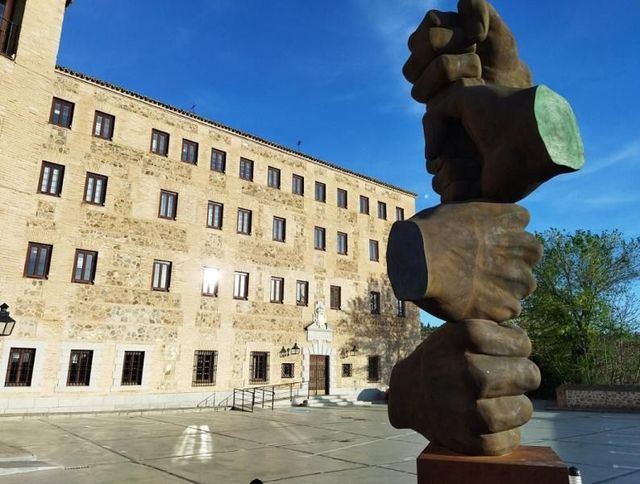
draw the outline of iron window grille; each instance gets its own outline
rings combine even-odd
[[[234,291],[233,295],[234,299],[239,299],[244,300],[248,299],[248,294],[249,274],[242,272],[235,272],[234,277]]]
[[[292,177],[292,193],[297,195],[304,196],[304,177],[297,175],[294,174]]]
[[[171,279],[171,275],[172,263],[168,261],[155,260],[153,265],[152,286],[152,290],[159,291],[169,291]]]
[[[387,218],[387,208],[386,203],[378,201],[378,218],[381,219],[386,220]]]
[[[25,277],[40,279],[44,279],[48,278],[52,251],[52,245],[31,242],[29,241],[24,273]]]
[[[347,255],[348,251],[348,237],[346,233],[338,232],[337,235],[337,253],[341,255]]]
[[[319,250],[326,251],[326,232],[324,228],[320,227],[314,227],[314,249]]]
[[[273,240],[280,242],[285,242],[286,234],[286,219],[279,217],[274,217],[273,219],[272,236]]]
[[[365,196],[360,196],[360,213],[363,214],[367,214],[367,216],[370,212],[369,205],[369,198]]]
[[[295,375],[295,368],[294,363],[282,363],[281,368],[281,378],[284,379],[293,379]]]
[[[346,190],[338,188],[337,191],[337,206],[340,208],[347,208],[348,204],[348,194]]]
[[[75,104],[71,102],[53,97],[52,106],[50,116],[50,123],[57,126],[65,128],[70,128],[72,124]]]
[[[98,253],[94,251],[91,251],[76,249],[74,264],[74,269],[72,278],[72,282],[88,284],[94,284],[97,261]]]
[[[376,291],[371,291],[370,294],[370,310],[371,314],[377,315],[380,314],[380,293]]]
[[[367,376],[368,382],[376,382],[380,381],[380,355],[368,356],[368,361]]]
[[[308,306],[308,281],[296,281],[296,304],[299,306]]]
[[[182,148],[181,161],[192,164],[196,165],[198,160],[198,143],[183,138]]]
[[[215,229],[222,229],[223,223],[223,212],[224,208],[222,203],[214,202],[209,200],[207,211],[207,227]]]
[[[251,210],[239,208],[237,214],[237,233],[241,234],[250,235],[252,227],[252,214]]]
[[[269,380],[269,364],[270,354],[267,352],[250,352],[250,384],[267,383]]]
[[[244,158],[240,158],[239,171],[239,177],[244,180],[253,181],[254,173],[254,164],[253,160],[246,159]]]
[[[396,207],[396,220],[399,221],[403,221],[405,218],[405,214],[404,209],[400,207]]]
[[[324,183],[316,181],[315,184],[315,200],[321,202],[326,203],[326,186]]]
[[[161,190],[158,217],[164,219],[175,220],[177,213],[178,195],[177,193],[163,190]]]
[[[85,185],[84,198],[85,203],[104,206],[106,198],[106,193],[108,178],[105,176],[93,173],[87,172]]]
[[[145,351],[125,351],[124,354],[123,367],[122,372],[121,385],[126,386],[142,385]]]
[[[332,285],[330,288],[330,309],[337,310],[341,310],[341,287]]]
[[[270,281],[270,302],[282,304],[284,296],[284,279],[279,277],[272,277]]]
[[[212,386],[216,384],[217,362],[217,351],[205,350],[196,350],[194,356],[192,386]]]
[[[375,261],[375,262],[379,261],[379,245],[378,241],[374,240],[369,240],[369,249],[370,261]]]
[[[168,156],[169,144],[170,137],[168,133],[153,129],[152,128],[151,144],[150,151],[155,154],[163,156]]]
[[[93,350],[71,350],[70,354],[67,381],[67,386],[89,386],[91,374],[93,354]]]
[[[281,170],[273,167],[268,167],[267,182],[268,186],[273,188],[280,189],[281,187]]]
[[[44,194],[55,196],[60,196],[64,177],[65,167],[61,165],[45,161],[42,162],[38,192]]]
[[[14,387],[18,386],[27,387],[31,386],[33,372],[36,352],[36,349],[32,348],[11,348],[10,351],[5,382],[5,387]]]
[[[111,115],[99,111],[95,111],[93,131],[93,136],[107,140],[112,140],[114,131],[115,117]]]
[[[210,170],[221,173],[225,173],[226,169],[226,152],[213,148],[212,147],[211,155]]]
[[[348,378],[352,377],[352,364],[348,363],[343,363],[342,366],[342,377],[344,378]]]

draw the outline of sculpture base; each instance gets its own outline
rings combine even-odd
[[[430,443],[418,458],[417,463],[418,484],[456,484],[465,483],[484,484],[507,483],[530,484],[568,484],[568,467],[550,447],[522,446],[505,456],[468,456],[455,453]]]

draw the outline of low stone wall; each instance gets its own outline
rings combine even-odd
[[[556,390],[556,394],[557,406],[561,408],[583,409],[626,410],[640,411],[640,385],[623,385],[615,386],[593,385],[561,385]]]

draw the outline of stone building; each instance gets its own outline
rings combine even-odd
[[[11,413],[194,406],[216,392],[219,401],[234,388],[302,382],[302,394],[344,394],[384,385],[391,364],[407,348],[416,344],[419,325],[418,310],[393,299],[386,277],[385,246],[391,223],[415,211],[415,194],[56,65],[63,16],[70,0],[0,0],[0,223],[0,302],[6,302],[17,322],[12,336],[0,338],[0,413]]]

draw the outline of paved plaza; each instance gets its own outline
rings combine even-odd
[[[287,408],[253,413],[219,412],[150,413],[134,415],[65,416],[19,420],[0,419],[0,439],[5,448],[18,447],[13,456],[6,453],[0,461],[0,484],[48,483],[247,483],[255,477],[267,482],[298,483],[415,483],[415,457],[426,445],[425,439],[413,432],[391,428],[386,417],[386,406],[368,407],[328,408]],[[523,443],[552,446],[565,461],[581,468],[586,483],[640,484],[640,414],[617,414],[543,411],[538,411],[523,432]]]

